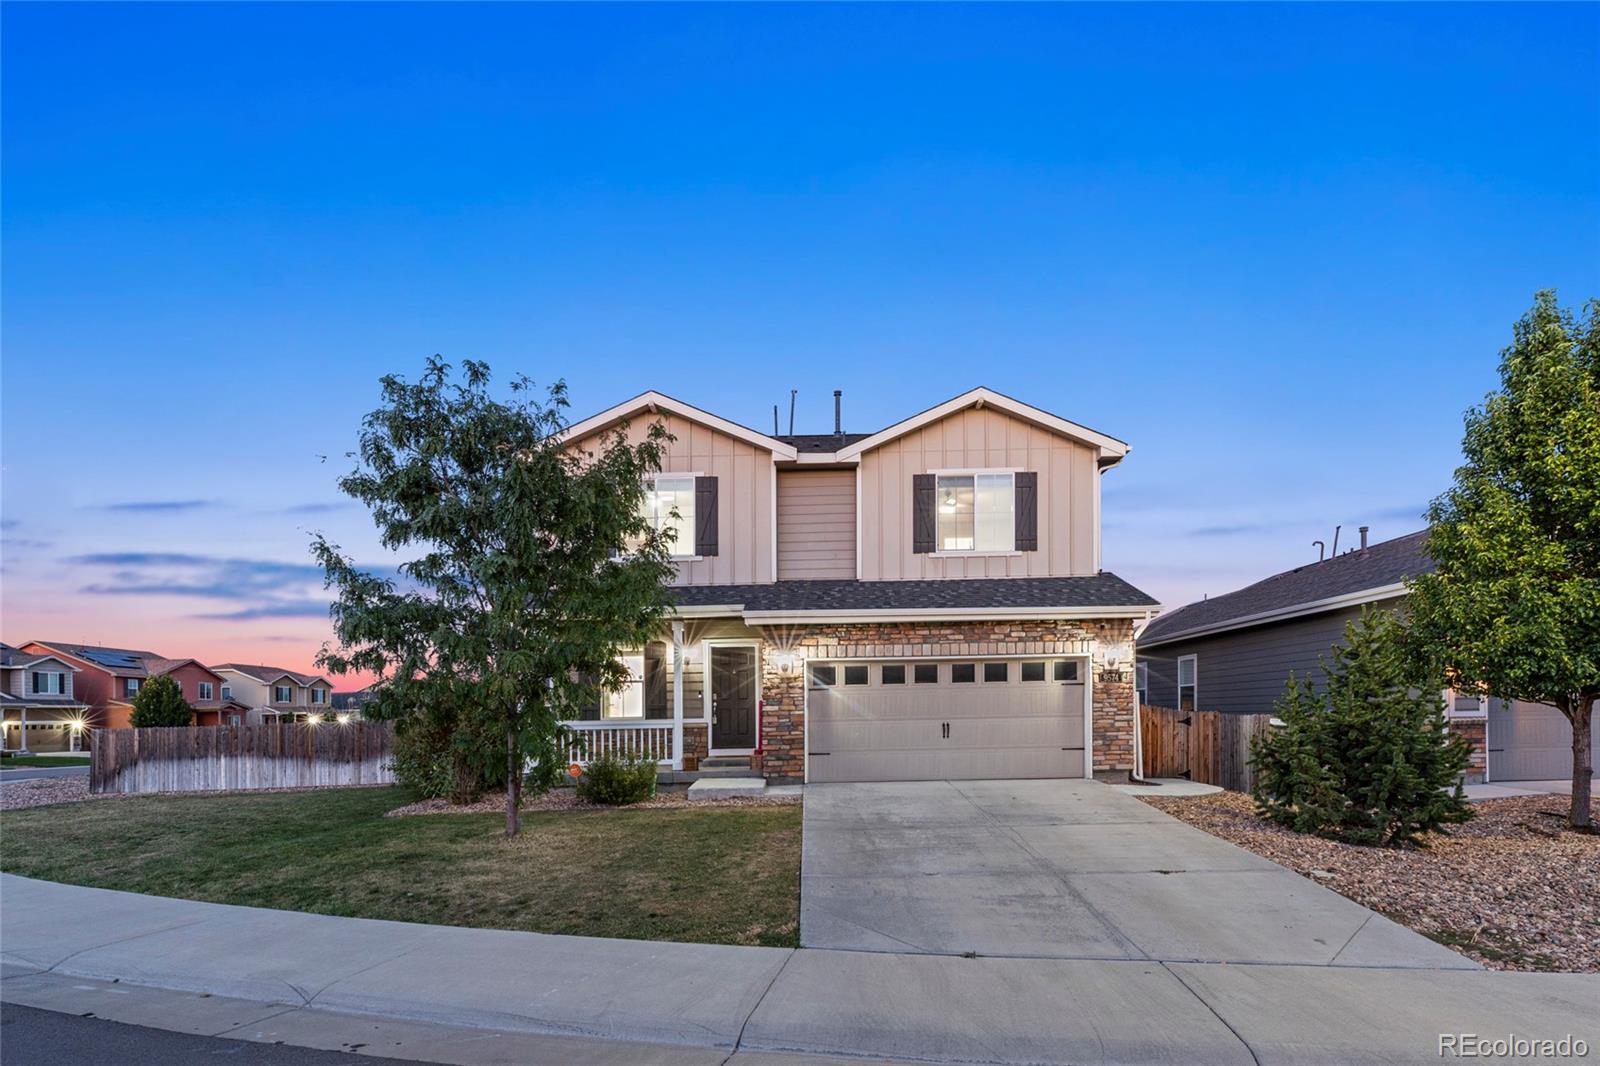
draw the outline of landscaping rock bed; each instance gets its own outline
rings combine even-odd
[[[86,776],[67,776],[63,777],[36,778],[19,781],[0,783],[0,810],[20,809],[64,803],[78,802],[94,798],[88,790],[88,780]]]
[[[802,800],[798,794],[770,795],[716,799],[690,799],[684,790],[662,791],[650,799],[624,807],[612,807],[591,803],[578,798],[574,789],[560,788],[538,797],[525,798],[521,810],[525,812],[595,811],[676,808],[704,809],[771,806],[798,804]],[[388,812],[390,817],[417,815],[503,813],[505,809],[504,793],[495,793],[468,805],[454,805],[443,799],[430,799],[407,805]]]
[[[1565,825],[1566,799],[1556,796],[1507,798],[1476,803],[1474,820],[1428,838],[1429,848],[1390,849],[1361,847],[1292,832],[1259,818],[1248,795],[1231,792],[1187,799],[1141,797],[1146,802],[1179,819],[1302,874],[1495,969],[1600,973],[1600,836],[1569,831]]]

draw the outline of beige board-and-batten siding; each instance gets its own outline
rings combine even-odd
[[[778,473],[778,579],[852,579],[856,578],[856,473],[854,469],[782,471]]]
[[[393,784],[393,725],[383,722],[355,721],[347,723],[289,724],[96,730],[91,737],[90,792],[127,794],[278,789]]]
[[[909,433],[863,454],[860,465],[862,520],[861,577],[867,580],[1068,576],[1095,574],[1098,477],[1095,448],[1059,436],[1014,416],[992,409],[968,409]],[[924,472],[976,469],[1031,471],[1038,473],[1038,550],[996,555],[976,553],[946,556],[913,552],[913,476]]]
[[[644,439],[653,423],[660,422],[676,438],[666,446],[660,474],[718,478],[718,553],[714,556],[679,560],[677,583],[691,585],[758,583],[773,581],[773,543],[775,476],[772,454],[747,442],[677,415],[664,412],[637,415],[630,421],[625,435],[633,442]],[[599,452],[608,429],[573,442],[573,448]],[[688,552],[693,544],[676,549]]]

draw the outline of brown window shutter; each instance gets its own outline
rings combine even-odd
[[[936,536],[936,477],[932,474],[914,474],[913,479],[913,553],[930,553],[935,550]]]
[[[696,477],[695,482],[695,554],[699,556],[718,556],[718,479],[714,477]]]
[[[1037,472],[1019,471],[1014,476],[1015,500],[1015,551],[1038,551],[1037,493],[1038,477]]]

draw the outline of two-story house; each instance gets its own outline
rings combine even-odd
[[[82,749],[87,707],[75,694],[75,677],[81,670],[61,657],[50,653],[32,653],[0,643],[0,750],[20,753],[74,751]]]
[[[677,532],[677,613],[661,639],[627,656],[636,684],[604,696],[578,728],[650,732],[649,748],[683,769],[714,755],[745,761],[772,782],[1124,776],[1134,761],[1133,626],[1154,613],[1157,601],[1101,568],[1101,477],[1127,456],[1127,443],[980,387],[874,433],[768,435],[652,391],[572,425],[565,435],[573,448],[589,449],[622,424],[634,440],[658,420],[675,436],[645,501],[652,521]]]
[[[22,651],[32,654],[48,654],[58,656],[76,668],[76,695],[88,708],[88,725],[93,728],[125,728],[131,726],[132,702],[139,689],[152,676],[146,661],[162,661],[163,657],[149,651],[116,648],[72,642],[35,640],[22,644]]]
[[[223,698],[233,701],[241,710],[234,713],[243,715],[243,722],[230,721],[223,724],[254,724],[302,721],[314,717],[320,719],[332,712],[332,685],[326,678],[264,665],[225,663],[212,668],[224,681]]]

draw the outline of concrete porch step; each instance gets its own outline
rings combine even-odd
[[[717,799],[758,796],[764,793],[767,787],[764,778],[753,776],[735,777],[702,778],[689,786],[687,793],[691,799]]]
[[[699,760],[700,769],[715,768],[719,769],[726,768],[736,768],[746,770],[750,770],[750,757],[746,755],[728,756],[706,756]]]
[[[697,772],[701,778],[738,778],[759,776],[750,767],[747,761],[739,765],[735,766],[714,765],[709,767],[705,762],[700,763]]]

